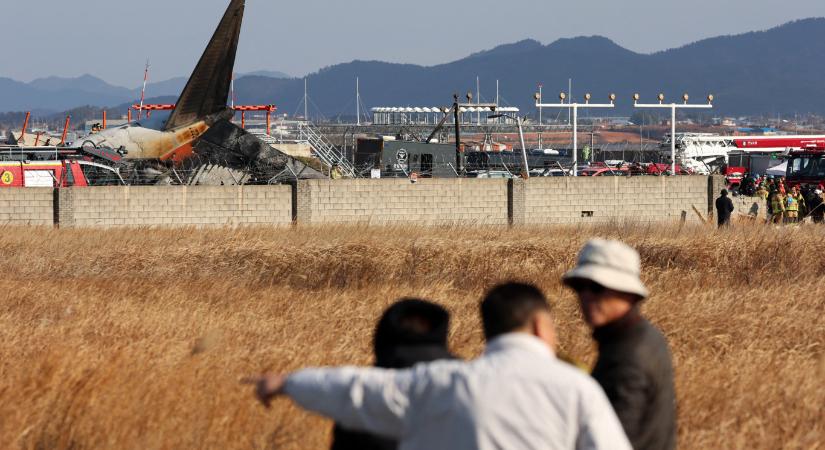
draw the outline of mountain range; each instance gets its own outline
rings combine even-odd
[[[481,101],[495,101],[495,81],[499,79],[501,103],[522,108],[525,114],[534,112],[533,95],[539,83],[543,84],[544,102],[556,102],[557,92],[568,89],[568,79],[572,79],[574,99],[580,99],[584,92],[592,92],[595,101],[604,102],[611,91],[618,95],[616,115],[632,111],[632,93],[640,92],[643,102],[654,102],[657,93],[663,92],[669,101],[677,100],[685,92],[691,93],[692,102],[703,102],[706,95],[712,93],[716,98],[713,115],[825,113],[825,18],[813,18],[793,22],[768,30],[702,40],[682,47],[649,54],[630,51],[603,37],[595,36],[561,39],[546,45],[530,39],[475,53],[457,61],[431,66],[370,61],[356,61],[327,67],[307,76],[312,116],[355,115],[355,79],[360,78],[362,101],[369,106],[438,106],[450,103],[453,93],[475,92],[477,75],[481,82]],[[74,79],[46,78],[26,83],[0,78],[0,111],[31,109],[60,110],[83,104],[114,105],[136,99],[140,90],[115,87],[89,75]],[[285,113],[302,112],[304,79],[274,76],[266,71],[240,76],[235,82],[236,102],[249,104],[274,103]],[[177,94],[185,82],[183,78],[148,85],[147,92],[152,96]]]
[[[0,77],[0,113],[4,112],[29,110],[44,113],[63,111],[80,106],[110,107],[126,103],[131,103],[140,98],[142,86],[131,89],[110,84],[101,79],[89,74],[85,74],[78,77],[70,78],[54,76],[36,79],[27,83]],[[171,79],[148,83],[146,89],[147,97],[177,97],[187,82],[187,77],[176,77]],[[290,75],[275,71],[258,71],[238,75],[239,79],[247,76],[264,77],[271,79],[288,78]]]

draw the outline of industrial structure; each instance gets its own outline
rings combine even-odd
[[[373,117],[373,124],[380,125],[435,125],[449,112],[449,108],[443,107],[375,107],[371,109]],[[491,114],[495,112],[516,114],[520,112],[519,108],[513,107],[497,107],[471,106],[460,107],[459,114],[459,122],[466,125],[475,124],[499,124],[504,121],[497,119],[491,119],[483,116],[478,120],[478,113]],[[450,117],[446,123],[453,123],[454,119]]]

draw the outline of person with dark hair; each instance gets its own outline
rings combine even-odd
[[[715,201],[715,205],[717,213],[718,227],[729,226],[731,215],[734,210],[734,206],[732,200],[728,196],[728,192],[726,189],[722,189],[719,198]]]
[[[593,336],[598,344],[599,354],[592,375],[603,388],[611,402],[634,449],[667,450],[676,448],[676,404],[671,355],[667,341],[661,332],[642,316],[638,304],[648,296],[648,291],[640,279],[640,257],[636,250],[619,241],[595,239],[587,243],[579,254],[577,266],[563,276],[563,282],[577,293],[585,322],[593,329]]]
[[[373,339],[373,345],[376,367],[391,368],[408,368],[418,363],[444,359],[456,359],[448,350],[447,345],[450,315],[443,307],[425,300],[405,298],[395,303],[386,310],[378,322]],[[351,431],[336,423],[333,433],[332,450],[393,450],[399,446],[396,440],[359,431]]]
[[[539,313],[550,313],[550,308],[542,292],[534,286],[520,283],[508,283],[495,287],[489,291],[480,306],[485,339],[490,340],[523,327],[527,324]],[[555,335],[552,340],[555,342]]]
[[[349,367],[304,369],[290,374],[272,374],[249,378],[244,382],[255,385],[256,398],[267,407],[274,398],[284,394],[303,408],[334,419],[349,429],[365,431],[399,440],[399,448],[407,450],[416,449],[484,450],[501,449],[630,449],[630,445],[605,394],[595,381],[585,373],[555,357],[556,335],[549,304],[540,290],[533,286],[519,283],[506,283],[490,290],[480,306],[487,346],[483,356],[471,361],[441,361],[419,364],[410,369],[360,368]]]

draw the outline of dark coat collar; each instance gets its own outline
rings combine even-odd
[[[593,334],[594,339],[600,344],[612,342],[624,339],[636,334],[640,330],[644,328],[645,321],[640,312],[638,306],[634,306],[627,314],[620,318],[600,327],[594,329]]]

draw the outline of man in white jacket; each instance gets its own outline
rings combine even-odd
[[[630,449],[630,445],[610,404],[598,384],[583,372],[557,359],[554,352],[556,337],[550,308],[542,292],[530,284],[508,283],[492,289],[480,305],[487,346],[484,355],[472,361],[443,361],[421,364],[406,370],[349,367],[304,369],[287,375],[266,375],[246,380],[256,385],[256,396],[266,407],[274,397],[285,395],[304,408],[331,418],[350,429],[366,431],[399,440],[401,450],[422,449]]]

